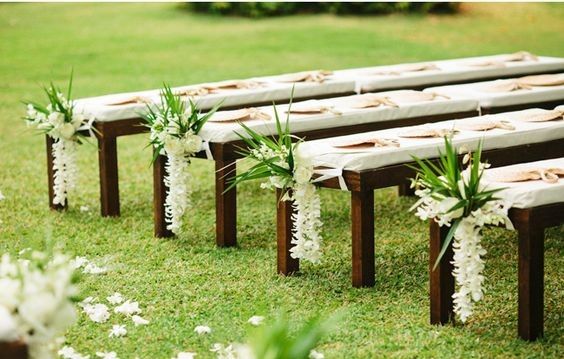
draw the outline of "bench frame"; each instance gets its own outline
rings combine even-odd
[[[99,165],[100,199],[100,211],[102,217],[120,217],[119,181],[118,176],[117,137],[132,135],[148,132],[140,117],[120,120],[94,123],[97,133]],[[430,82],[424,85],[411,86],[407,89],[419,90],[434,86],[459,84],[507,78],[513,78],[517,76],[533,75],[538,74],[560,73],[563,69],[550,71],[533,71],[525,72],[519,75],[493,76],[478,77],[470,80],[450,81],[435,83]],[[52,204],[53,195],[52,186],[53,182],[52,159],[51,149],[52,141],[48,137],[46,141],[47,153],[47,163],[49,206],[53,210],[65,210],[68,206],[68,202],[62,205],[56,205]],[[334,94],[311,97],[294,98],[296,101],[354,95],[354,91]],[[244,107],[271,105],[273,101],[267,101],[258,103],[226,107],[221,110],[238,109]],[[405,87],[392,86],[369,92],[380,92],[406,89]],[[276,101],[281,104],[289,101]]]
[[[523,209],[513,208],[509,211],[509,217],[518,233],[518,336],[525,340],[532,341],[544,335],[544,229],[564,223],[564,202]],[[445,324],[454,322],[453,303],[452,295],[454,294],[455,280],[452,274],[453,265],[450,263],[453,258],[452,242],[448,247],[437,267],[434,271],[433,266],[440,252],[441,247],[448,231],[448,227],[439,227],[435,221],[430,220],[430,249],[429,264],[430,286],[430,324]]]
[[[243,157],[236,152],[245,145],[243,141],[239,140],[225,143],[210,143],[210,148],[215,162],[216,220],[216,242],[218,246],[223,247],[236,246],[237,242],[236,226],[237,208],[236,187],[224,193],[236,173],[236,160]],[[425,116],[401,120],[393,120],[324,129],[295,133],[296,136],[310,140],[353,134],[396,127],[409,126],[430,122],[436,122],[451,119],[457,119],[472,116],[477,116],[477,111],[475,110],[429,116]],[[172,237],[173,233],[166,228],[164,204],[166,196],[167,188],[164,183],[166,156],[159,155],[153,165],[154,205],[154,236],[159,237]],[[199,152],[196,157],[205,158],[205,152]],[[407,187],[404,180],[403,186]]]
[[[352,250],[352,286],[357,287],[371,287],[375,285],[374,239],[374,190],[397,185],[405,183],[406,179],[415,176],[415,172],[406,165],[417,165],[414,162],[387,166],[369,170],[357,171],[344,170],[342,175],[351,194],[351,228]],[[548,153],[551,157],[556,158],[564,156],[564,138],[550,141],[516,146],[498,149],[484,150],[482,154],[483,159],[496,167],[525,162],[530,162],[547,158]],[[278,259],[278,273],[284,275],[291,275],[299,270],[299,260],[289,257],[289,250],[293,245],[291,244],[292,232],[291,211],[291,201],[278,204],[277,211],[278,224],[277,229]],[[337,178],[331,178],[317,183],[321,188],[341,189]]]

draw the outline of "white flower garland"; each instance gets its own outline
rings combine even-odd
[[[168,224],[167,229],[171,230],[174,234],[180,233],[183,223],[182,218],[187,209],[191,206],[190,196],[192,191],[189,184],[191,176],[189,170],[190,160],[183,155],[171,154],[167,154],[165,169],[166,173],[163,181],[168,188],[165,201],[165,219]]]
[[[80,141],[79,131],[91,131],[92,121],[87,120],[82,113],[78,113],[73,110],[74,105],[72,101],[67,100],[59,91],[56,95],[56,99],[58,107],[54,107],[52,103],[43,108],[39,108],[33,104],[28,104],[25,120],[29,126],[34,126],[39,130],[44,132],[54,140],[52,146],[53,168],[53,204],[58,205],[65,205],[69,191],[75,188],[78,176],[78,167],[76,163],[77,145]],[[51,89],[47,91],[53,91],[52,87]]]
[[[60,139],[52,144],[53,170],[53,191],[54,195],[53,200],[53,204],[65,205],[69,191],[75,188],[78,174],[78,168],[76,164],[77,144],[75,141],[71,141],[64,139]]]
[[[288,200],[293,201],[292,206],[294,210],[292,217],[293,226],[292,231],[293,237],[291,243],[295,245],[290,250],[292,258],[307,260],[313,263],[319,263],[322,254],[321,247],[322,237],[320,233],[322,228],[321,213],[321,202],[317,188],[311,181],[313,174],[313,166],[308,159],[300,157],[297,144],[294,150],[295,159],[292,178],[285,178],[278,176],[270,176],[269,182],[261,184],[262,188],[272,189],[273,188],[286,189],[290,190],[291,195],[286,194],[281,200]],[[263,144],[259,149],[251,150],[251,156],[258,160],[267,160],[276,157],[286,159],[289,152],[285,147],[278,153]],[[286,161],[282,160],[276,163],[278,166],[289,169],[289,165]]]
[[[305,259],[313,263],[319,263],[321,255],[321,242],[322,238],[320,234],[322,225],[321,216],[321,201],[315,185],[308,183],[296,183],[292,189],[292,196],[294,212],[292,215],[293,223],[293,236],[292,243],[295,246],[290,249],[292,259],[293,258]]]
[[[190,196],[192,191],[190,183],[191,176],[189,172],[189,168],[192,156],[203,148],[203,139],[192,131],[182,133],[180,125],[188,122],[186,115],[179,116],[168,113],[166,117],[159,113],[156,121],[152,124],[150,137],[153,143],[156,148],[161,148],[160,154],[166,156],[164,183],[168,189],[166,193],[165,204],[165,220],[167,224],[167,229],[172,231],[175,235],[181,233],[184,215],[191,205]]]
[[[433,219],[441,226],[451,226],[454,220],[459,222],[453,236],[453,250],[454,254],[452,264],[454,265],[453,274],[455,278],[457,289],[453,295],[454,311],[463,323],[473,314],[474,304],[482,299],[484,293],[483,288],[484,277],[482,273],[485,267],[483,256],[488,252],[481,246],[482,230],[486,225],[497,225],[502,224],[512,230],[513,226],[507,215],[510,205],[501,201],[494,201],[486,203],[483,207],[470,213],[470,215],[463,217],[463,208],[447,213],[459,200],[451,197],[439,198],[433,198],[429,189],[416,190],[415,194],[421,198],[412,208],[416,208],[416,216],[423,220]]]

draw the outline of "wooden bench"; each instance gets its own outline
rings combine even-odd
[[[373,286],[375,282],[374,253],[374,190],[400,184],[416,174],[406,165],[412,164],[411,155],[415,153],[418,157],[432,159],[438,157],[438,151],[442,144],[443,138],[421,140],[401,139],[396,135],[406,128],[377,131],[343,138],[363,138],[367,137],[388,138],[399,138],[400,148],[375,148],[371,150],[360,150],[355,153],[344,153],[331,147],[330,143],[336,139],[327,139],[307,142],[302,145],[303,155],[311,156],[318,166],[342,169],[342,176],[351,194],[352,282],[355,287]],[[513,131],[495,129],[484,133],[463,130],[452,139],[456,146],[464,145],[470,149],[474,149],[481,138],[484,138],[484,147],[483,158],[493,165],[500,166],[543,159],[550,156],[557,157],[564,156],[564,120],[539,123],[512,122],[517,128]],[[288,275],[299,270],[299,261],[290,257],[292,232],[291,213],[291,202],[281,202],[277,208],[278,273]],[[339,178],[330,178],[317,183],[324,188],[341,189]],[[434,123],[432,127],[457,128],[457,121]],[[506,120],[521,113],[508,113],[492,116]],[[470,119],[461,119],[458,123],[467,122]],[[484,118],[474,118],[473,121],[480,121]]]
[[[535,103],[535,107],[551,109],[563,103],[564,92],[564,84],[557,86],[533,86],[529,89],[520,89],[508,91],[492,91],[493,86],[506,86],[514,82],[519,80],[519,78],[512,78],[498,80],[427,88],[425,91],[437,93],[458,99],[474,99],[480,101],[481,114],[488,114],[521,110],[531,107],[530,103]],[[550,75],[557,76],[564,80],[564,73],[558,73],[556,74],[544,74],[540,76]]]
[[[531,182],[522,182],[511,186],[508,190],[500,192],[497,196],[515,203],[508,214],[518,234],[518,336],[525,340],[534,340],[543,336],[544,290],[544,230],[549,227],[560,225],[564,223],[564,180],[560,179],[559,183],[553,184],[536,183],[531,188]],[[441,227],[434,221],[430,221],[430,323],[435,324],[445,324],[454,321],[452,296],[454,292],[455,282],[452,272],[453,267],[451,263],[453,256],[452,243],[447,249],[437,268],[433,271],[433,266],[438,256],[448,228]],[[559,159],[534,163],[536,165],[558,166],[564,168],[564,157]],[[495,187],[508,187],[508,183],[495,183]],[[540,193],[550,191],[542,198],[534,198]]]
[[[419,71],[398,75],[381,76],[372,74],[382,70],[388,70],[389,66],[336,71],[333,79],[320,83],[297,83],[294,95],[295,100],[330,97],[352,94],[355,89],[365,92],[383,91],[402,88],[422,89],[432,85],[461,83],[530,74],[560,72],[564,70],[564,58],[540,57],[536,60],[525,58],[521,61],[508,61],[504,67],[468,66],[470,62],[499,61],[502,55],[439,61],[433,62],[439,71]],[[102,216],[120,216],[120,206],[118,170],[117,138],[142,133],[148,131],[138,113],[144,109],[144,104],[133,104],[121,106],[110,106],[106,104],[137,96],[155,98],[158,94],[158,90],[146,91],[81,99],[77,101],[77,108],[95,117],[94,125],[97,131],[101,213]],[[225,100],[223,109],[230,109],[268,104],[274,101],[281,103],[287,102],[290,97],[292,84],[283,84],[274,82],[273,88],[268,88],[249,90],[223,90],[218,93],[195,98],[203,111],[212,108],[218,101]],[[52,189],[52,174],[51,141],[47,139],[47,153],[49,185]],[[52,205],[52,191],[49,189],[49,204],[52,209],[60,210],[65,209],[67,205]],[[262,77],[253,80],[272,82],[272,77]],[[196,87],[202,84],[177,88]]]
[[[473,100],[453,100],[439,97],[429,101],[412,102],[401,100],[405,95],[418,94],[418,91],[405,90],[376,94],[382,97],[388,97],[398,105],[398,107],[384,106],[360,109],[352,109],[341,104],[365,95],[359,95],[321,100],[321,104],[332,106],[343,114],[328,113],[309,115],[290,115],[294,135],[310,139],[316,139],[363,132],[393,127],[398,127],[477,115],[477,102]],[[209,146],[215,162],[216,220],[216,241],[219,246],[236,246],[236,227],[237,209],[236,187],[225,193],[230,181],[235,175],[237,159],[242,158],[237,149],[244,145],[235,132],[243,132],[239,123],[216,123],[208,122],[201,132],[202,136],[210,141]],[[169,237],[174,234],[166,228],[164,203],[167,189],[164,183],[166,156],[158,156],[154,166],[154,234],[158,237]],[[272,117],[270,121],[257,120],[245,121],[246,125],[264,134],[274,135],[276,131],[273,106],[258,108]],[[284,119],[287,105],[279,105],[277,110]],[[207,158],[206,153],[202,151],[197,155],[201,158]],[[297,102],[292,106],[297,109],[301,104]]]

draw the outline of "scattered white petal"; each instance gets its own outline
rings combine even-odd
[[[1,191],[0,192],[0,201],[6,200],[5,199],[5,197]]]
[[[96,301],[96,298],[89,296],[82,301],[78,303],[78,307],[79,306],[83,308],[87,305],[90,304],[91,304]]]
[[[312,349],[309,354],[309,359],[323,359],[325,358],[324,354],[313,349]]]
[[[91,357],[88,355],[84,356],[71,347],[69,346],[65,346],[62,348],[57,352],[59,356],[63,358],[64,359],[88,359]]]
[[[225,346],[223,344],[219,343],[214,343],[210,351],[216,353],[218,359],[230,359],[237,358],[237,353],[232,344]]]
[[[207,326],[202,326],[200,325],[195,327],[194,332],[195,332],[200,335],[207,334],[211,333],[211,328]]]
[[[174,359],[193,359],[195,358],[197,354],[193,352],[180,352]]]
[[[111,351],[113,352],[96,352],[96,356],[103,359],[119,359],[119,358],[116,353],[116,352]]]
[[[85,205],[81,206],[80,207],[80,212],[86,213],[84,212],[90,212],[90,207]]]
[[[93,321],[97,323],[103,323],[107,321],[110,317],[110,313],[107,306],[103,304],[87,304],[83,306],[83,310],[89,317]]]
[[[256,315],[249,318],[248,323],[249,323],[254,326],[259,326],[263,322],[265,318],[262,316],[256,316]]]
[[[129,316],[135,314],[139,314],[142,312],[139,306],[138,302],[132,302],[128,300],[122,304],[114,309],[114,312],[124,314]]]
[[[146,325],[150,323],[150,321],[145,319],[140,316],[136,315],[134,315],[131,317],[136,327],[137,326],[142,325]]]
[[[84,267],[83,272],[83,273],[88,274],[102,274],[107,272],[107,268],[105,267],[100,267],[93,263],[89,263]]]
[[[113,326],[110,332],[109,337],[122,337],[126,335],[127,334],[127,330],[125,326],[126,325],[113,325]]]
[[[72,261],[71,259],[71,264],[73,267],[73,268],[77,269],[87,265],[89,262],[89,261],[86,257],[76,256]]]
[[[106,298],[109,303],[114,305],[119,304],[123,302],[123,298],[121,294],[117,292]]]

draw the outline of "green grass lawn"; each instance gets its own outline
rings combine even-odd
[[[71,205],[67,214],[48,211],[44,139],[24,127],[22,99],[43,99],[40,85],[52,80],[64,86],[72,66],[75,72],[75,94],[79,97],[158,87],[165,81],[174,85],[319,68],[331,69],[529,50],[537,54],[564,56],[564,6],[560,4],[478,4],[462,6],[463,12],[455,16],[406,16],[364,17],[302,16],[257,20],[195,16],[171,4],[1,4],[0,15],[0,189],[7,198],[0,203],[0,250],[15,253],[26,247],[39,248],[48,232],[71,253],[106,262],[113,268],[107,275],[85,277],[81,293],[104,298],[116,291],[139,301],[151,325],[135,328],[128,324],[129,335],[122,339],[107,338],[110,326],[119,323],[117,316],[104,324],[95,324],[82,315],[79,322],[68,333],[66,341],[82,353],[93,355],[97,350],[116,351],[121,358],[170,358],[180,351],[197,351],[199,358],[213,357],[208,348],[215,342],[243,341],[248,327],[246,320],[253,315],[265,315],[270,322],[281,309],[287,312],[296,326],[317,312],[328,314],[342,308],[346,316],[333,333],[325,338],[318,349],[328,358],[555,357],[564,356],[564,241],[564,227],[548,230],[546,242],[545,338],[532,344],[517,340],[517,257],[516,234],[500,229],[486,231],[487,265],[487,295],[467,325],[440,327],[428,325],[427,225],[406,212],[414,200],[397,197],[395,188],[376,192],[376,249],[377,283],[373,289],[351,288],[349,201],[348,193],[322,190],[325,246],[325,258],[320,266],[304,265],[301,276],[283,278],[275,274],[275,195],[258,189],[258,183],[242,184],[239,193],[239,248],[219,249],[214,246],[214,195],[212,162],[194,161],[194,207],[187,219],[187,231],[175,239],[165,240],[152,238],[152,182],[147,136],[141,135],[119,140],[122,218],[104,219],[99,216],[96,149],[85,145],[80,149],[80,186],[70,197]],[[196,325],[209,325],[214,330],[209,336],[199,336],[192,331]],[[79,206],[90,206],[91,213],[82,213]]]

